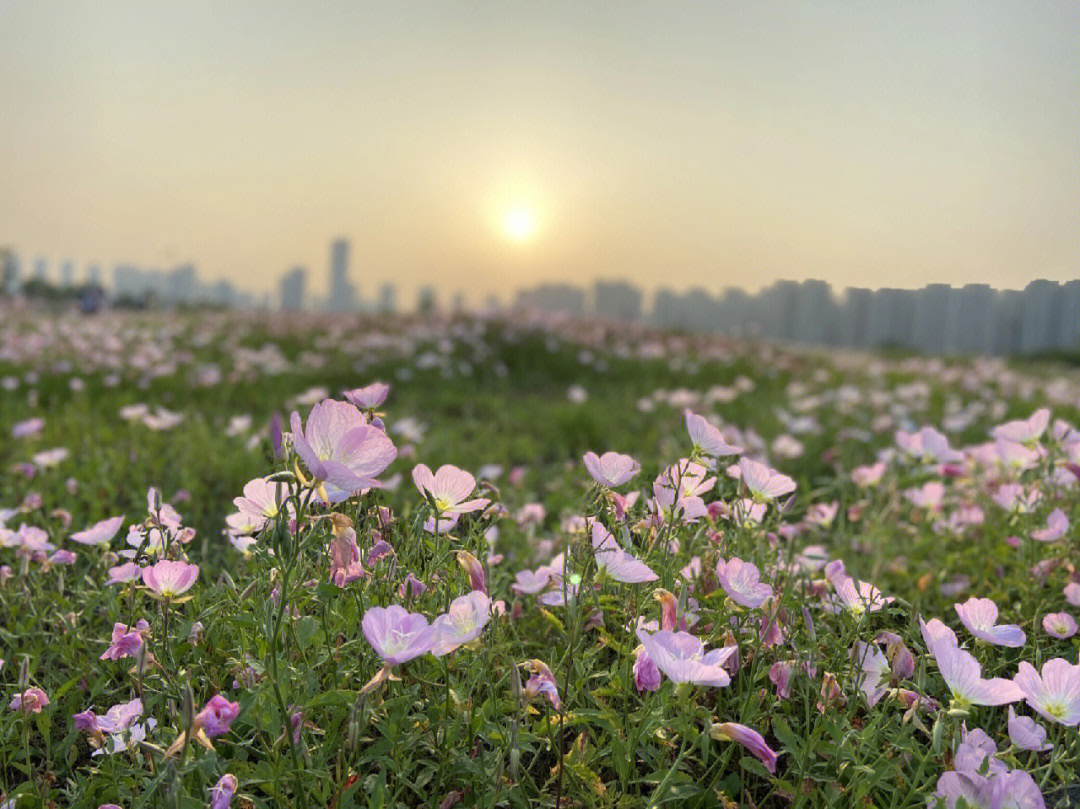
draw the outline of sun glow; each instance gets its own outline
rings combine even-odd
[[[531,238],[536,230],[536,219],[532,211],[524,207],[519,206],[507,209],[502,216],[501,225],[505,236],[514,241],[522,242]]]

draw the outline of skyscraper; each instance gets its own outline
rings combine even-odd
[[[303,309],[306,283],[306,271],[301,267],[295,267],[283,276],[280,283],[280,305],[282,310],[291,311],[299,311]]]
[[[74,264],[70,259],[61,263],[60,274],[60,282],[61,288],[71,288],[74,284]]]
[[[349,245],[346,239],[338,239],[331,244],[331,256],[328,310],[335,312],[344,312],[353,311],[355,307],[355,291],[348,279],[348,259]]]

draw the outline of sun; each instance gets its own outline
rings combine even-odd
[[[513,241],[522,242],[529,240],[536,232],[536,218],[532,211],[523,206],[510,207],[503,213],[501,221],[503,231],[506,237]]]

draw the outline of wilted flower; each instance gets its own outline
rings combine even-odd
[[[231,702],[221,695],[214,695],[194,718],[194,724],[202,730],[210,739],[227,733],[232,723],[239,715],[240,707],[238,702]]]
[[[710,735],[714,740],[733,741],[745,747],[764,764],[770,773],[775,774],[778,756],[767,744],[760,733],[742,724],[727,722],[729,723],[713,724],[710,729]]]
[[[211,798],[209,809],[228,809],[232,799],[238,788],[238,780],[235,775],[226,773],[222,776],[211,789]]]
[[[532,699],[542,695],[548,700],[554,710],[561,710],[561,702],[554,676],[548,666],[538,659],[533,659],[522,664],[531,674],[522,692],[527,699]]]
[[[44,707],[50,704],[49,698],[43,690],[37,687],[31,687],[16,695],[9,704],[10,710],[19,710],[26,714],[33,713],[40,713]]]

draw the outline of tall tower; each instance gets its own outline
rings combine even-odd
[[[330,275],[328,309],[335,312],[343,312],[352,311],[355,306],[355,292],[348,279],[348,259],[349,245],[346,239],[338,239],[331,244],[331,252]]]

